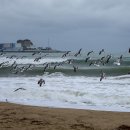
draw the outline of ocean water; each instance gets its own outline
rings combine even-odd
[[[46,54],[44,53],[33,55],[30,53],[6,53],[0,56],[0,101],[6,101],[14,103],[30,105],[39,106],[55,107],[60,108],[90,109],[95,110],[120,111],[130,111],[130,74],[128,74],[130,71],[130,54],[125,53],[119,54],[112,54],[109,62],[104,64],[98,61],[103,57],[103,63],[107,60],[110,54],[106,53],[103,53],[99,56],[98,53],[90,54],[90,58],[87,63],[85,60],[88,57],[87,52],[83,52],[82,54],[75,57],[73,52],[69,54],[64,58],[62,58],[63,53],[50,53]],[[40,78],[44,79],[46,83],[40,87],[37,83]],[[100,81],[100,78],[102,71],[106,74],[105,78]],[[75,73],[73,69],[73,65],[79,68]],[[19,88],[23,88],[27,90],[13,91]],[[45,64],[48,64],[48,68],[44,71]],[[37,61],[33,61],[38,57],[42,57]],[[72,64],[68,64],[69,59],[71,59]],[[119,62],[119,58],[122,54],[123,56]],[[55,70],[54,67],[55,65],[58,65]],[[91,61],[95,64],[90,65]],[[13,66],[12,64],[16,61],[16,62]],[[30,68],[27,67],[31,64]]]

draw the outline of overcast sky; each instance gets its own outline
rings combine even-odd
[[[103,48],[108,51],[117,52],[123,51],[127,51],[130,46],[130,0],[0,0],[0,42],[15,42],[19,39],[24,39],[28,38],[36,45],[34,46],[39,46],[44,47],[48,45],[48,39],[50,39],[50,46],[55,49],[66,50],[77,50],[82,47],[85,50],[92,50],[92,49],[97,51]]]

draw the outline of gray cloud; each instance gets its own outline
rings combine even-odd
[[[52,47],[60,49],[66,49],[75,50],[81,47],[85,49],[93,49],[98,50],[103,47],[110,51],[123,51],[130,47],[130,41],[129,37],[130,31],[130,13],[129,15],[130,9],[130,0],[108,0],[110,1],[104,0],[45,0],[0,0],[0,34],[2,42],[11,41],[15,41],[20,38],[30,38],[38,46],[46,46],[47,39],[50,38]]]

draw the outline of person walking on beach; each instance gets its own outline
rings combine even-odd
[[[45,85],[45,80],[41,79],[38,81],[39,86],[41,87],[44,82]]]

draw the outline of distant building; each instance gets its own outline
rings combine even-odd
[[[0,43],[0,49],[3,50],[14,49],[15,47],[15,43]]]

